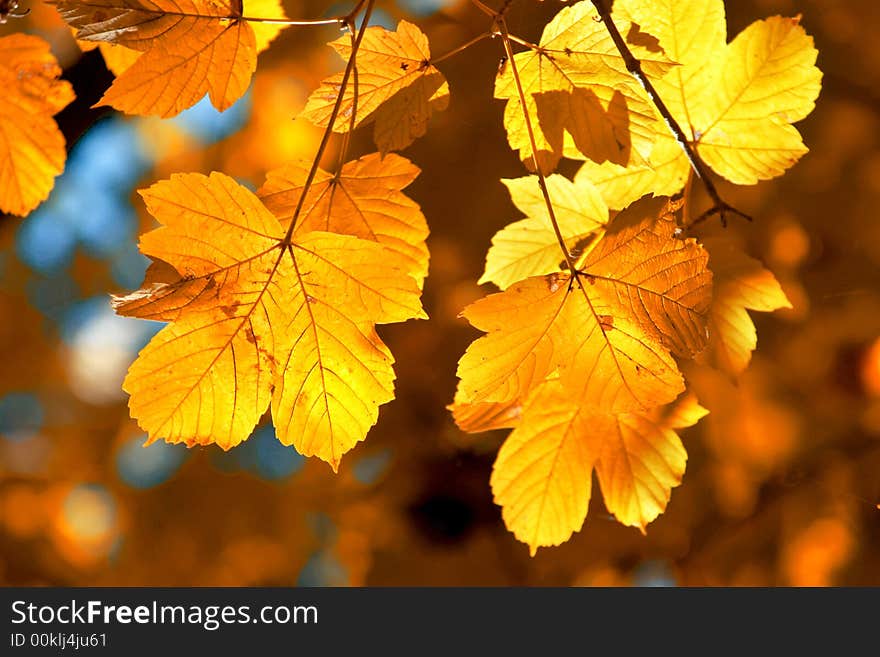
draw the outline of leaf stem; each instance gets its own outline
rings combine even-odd
[[[352,47],[352,51],[350,55],[340,83],[340,88],[328,122],[302,190],[288,228],[281,244],[283,253],[283,247],[290,248],[292,235],[301,212],[308,192],[313,182],[319,166],[321,158],[328,144],[345,95],[348,80],[355,66],[356,55],[368,26],[375,0],[366,0],[366,7],[362,23]],[[356,13],[347,17],[347,22],[352,23]],[[360,3],[354,10],[359,11]]]
[[[514,35],[508,33],[507,38],[512,41],[536,51],[544,51],[541,47],[536,44],[530,42]]]
[[[346,158],[351,139],[351,136],[355,129],[357,117],[358,89],[359,80],[358,75],[358,67],[355,65],[352,72],[352,78],[353,88],[351,113],[348,131],[343,134],[336,171],[334,179],[338,179]],[[354,52],[356,44],[356,32],[353,21],[350,25],[350,36],[352,53]],[[335,186],[331,193],[331,204],[332,198],[335,193]]]
[[[465,43],[447,52],[440,56],[430,60],[430,64],[434,65],[462,52],[472,46],[489,37],[495,36],[492,31],[487,31],[471,39]]]
[[[567,247],[557,221],[544,174],[538,162],[536,141],[529,113],[525,94],[516,64],[509,33],[503,16],[496,16],[495,23],[498,28],[515,83],[529,140],[533,164],[538,177],[539,184],[553,229],[567,265],[572,277],[577,278],[577,272],[571,253]]]
[[[698,223],[716,214],[719,215],[722,225],[726,226],[728,213],[751,221],[751,217],[731,206],[722,199],[705,164],[699,156],[679,124],[673,116],[649,79],[642,69],[640,61],[633,55],[613,20],[610,10],[604,0],[591,0],[607,31],[611,37],[629,72],[639,83],[646,92],[663,119],[676,141],[684,152],[695,174],[702,182],[714,205],[692,223]]]
[[[290,26],[310,26],[337,25],[341,27],[349,26],[353,30],[354,18],[359,14],[366,0],[359,0],[353,9],[347,15],[321,19],[297,19],[275,18],[268,18],[241,16],[240,20],[252,22]]]
[[[268,24],[274,24],[288,26],[311,26],[334,25],[344,26],[347,20],[346,16],[323,19],[305,19],[299,20],[275,18],[266,18],[243,16],[238,20],[243,20],[249,22]]]

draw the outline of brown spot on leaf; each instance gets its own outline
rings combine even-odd
[[[609,315],[599,315],[598,318],[601,327],[604,332],[608,332],[614,329],[614,320],[613,316]]]
[[[552,273],[545,276],[545,280],[547,284],[548,289],[551,293],[555,293],[559,289],[563,276],[558,273]]]

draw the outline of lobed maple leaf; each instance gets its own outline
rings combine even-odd
[[[355,113],[353,127],[374,122],[374,140],[381,153],[403,149],[426,132],[428,121],[433,112],[446,109],[449,99],[449,90],[445,78],[430,62],[430,51],[427,37],[415,25],[401,20],[395,32],[378,26],[368,27],[357,52],[356,60],[357,82],[347,84],[333,130],[339,133],[347,133],[352,126],[352,115]],[[320,127],[327,127],[340,89],[343,73],[338,73],[326,79],[310,96],[304,109],[299,115]],[[329,44],[346,60],[351,56],[351,38],[344,36]]]
[[[307,456],[316,455],[336,469],[343,454],[360,442],[377,419],[379,406],[393,398],[393,356],[375,332],[375,325],[423,316],[416,279],[389,259],[387,248],[378,243],[327,231],[300,232],[288,243],[283,226],[255,195],[224,174],[178,174],[141,192],[149,210],[163,226],[141,237],[141,250],[159,263],[149,271],[142,290],[114,300],[116,311],[124,315],[169,322],[148,344],[131,367],[122,387],[131,395],[130,411],[153,441],[159,438],[188,445],[214,443],[227,450],[246,439],[270,404],[278,439]]]
[[[0,38],[0,83],[5,91],[0,101],[0,211],[18,215],[26,215],[48,197],[56,178],[63,170],[66,159],[65,138],[52,117],[74,100],[73,89],[69,83],[58,79],[62,72],[50,50],[49,43],[37,37],[23,34],[13,34]]]
[[[495,502],[500,505],[506,526],[519,539],[528,544],[533,556],[539,547],[562,544],[583,527],[590,501],[592,473],[595,469],[607,508],[624,524],[642,529],[664,511],[673,488],[679,484],[685,469],[687,455],[675,430],[692,425],[707,413],[691,398],[685,397],[666,407],[612,415],[571,401],[566,390],[558,380],[549,380],[537,388],[526,402],[518,425],[502,445],[493,468],[491,483]]]
[[[675,430],[693,424],[707,412],[687,397],[679,397],[686,387],[672,355],[688,358],[700,353],[707,344],[712,275],[707,268],[708,254],[694,239],[678,239],[673,214],[682,204],[665,203],[658,212],[658,200],[644,200],[616,216],[596,243],[577,258],[577,278],[566,272],[528,278],[469,306],[462,314],[476,327],[489,333],[472,344],[459,362],[459,384],[451,410],[461,429],[472,432],[515,426],[498,454],[490,483],[508,528],[535,553],[537,547],[561,544],[580,528],[586,518],[595,468],[609,510],[623,523],[643,529],[663,511],[683,473],[687,456]]]
[[[804,119],[812,110],[821,87],[822,72],[815,66],[817,55],[812,39],[799,24],[799,18],[774,17],[754,22],[727,44],[723,0],[616,0],[615,11],[654,35],[667,55],[679,64],[665,77],[646,70],[660,96],[704,162],[721,176],[737,184],[752,184],[781,175],[808,151],[793,123]],[[607,186],[620,177],[628,184],[660,194],[673,194],[684,185],[690,165],[664,125],[657,123],[657,143],[648,163],[632,163],[624,168],[605,163],[600,166],[586,163],[591,180],[604,179]]]
[[[381,155],[377,153],[365,156],[342,166],[337,176],[319,169],[301,209],[294,236],[317,230],[346,234],[383,244],[396,265],[414,277],[420,288],[428,270],[427,223],[418,205],[401,191],[415,180],[421,170],[408,160],[395,154]],[[308,175],[309,165],[303,162],[290,164],[269,173],[258,194],[266,207],[282,220],[293,215]]]
[[[501,179],[508,189],[515,206],[525,214],[526,218],[510,224],[496,233],[487,255],[485,271],[478,283],[493,282],[503,290],[514,282],[533,276],[551,273],[563,269],[564,262],[537,176],[527,176],[519,179]],[[561,233],[570,252],[578,253],[600,234],[608,220],[608,209],[596,188],[584,178],[573,183],[560,174],[553,174],[545,178],[548,192],[553,202],[554,215]]]
[[[561,10],[546,26],[537,47],[515,55],[515,61],[524,93],[538,151],[534,155],[543,173],[553,171],[562,156],[621,164],[646,162],[656,137],[657,117],[650,101],[627,70],[623,60],[589,0],[583,0]],[[494,96],[505,101],[504,122],[511,147],[519,151],[521,159],[531,168],[532,151],[530,139],[512,67],[508,63],[496,79]],[[644,34],[636,35],[632,24],[615,18],[623,35],[631,35],[629,45],[646,70],[657,76],[665,74],[673,65],[673,61],[649,43]]]
[[[714,276],[714,295],[709,318],[709,329],[710,339],[707,349],[699,355],[697,362],[709,365],[731,376],[737,376],[745,370],[757,345],[756,330],[747,310],[770,312],[780,309],[792,307],[775,277],[757,260],[745,254],[728,240],[720,237],[702,238],[701,243],[710,254],[709,266]]]
[[[711,298],[711,273],[706,269],[707,253],[692,239],[681,240],[674,237],[676,229],[671,205],[661,217],[641,216],[638,208],[618,216],[602,239],[582,258],[576,278],[567,272],[528,278],[470,305],[461,313],[473,326],[489,334],[475,341],[461,358],[458,369],[460,402],[470,404],[525,399],[530,391],[556,371],[571,400],[592,405],[610,413],[649,408],[671,401],[682,392],[685,386],[671,354],[689,357],[701,351],[707,342],[706,321]]]
[[[111,106],[126,113],[170,117],[193,105],[207,93],[216,109],[224,111],[245,93],[256,67],[257,54],[266,48],[284,25],[248,22],[248,18],[285,18],[279,0],[248,0],[246,15],[243,0],[54,0],[63,20],[77,30],[76,37],[81,40],[113,44],[141,53],[131,64],[132,54],[121,51],[111,61],[118,76],[98,104]],[[101,51],[108,58],[108,50]]]

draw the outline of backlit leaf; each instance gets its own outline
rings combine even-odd
[[[623,216],[582,260],[577,280],[566,273],[529,278],[474,303],[461,313],[473,326],[489,334],[475,341],[459,361],[461,403],[505,402],[524,398],[550,374],[557,371],[572,400],[612,412],[649,408],[671,401],[683,390],[683,382],[670,353],[688,357],[703,349],[707,339],[706,322],[711,296],[711,275],[706,268],[707,254],[695,241],[676,239],[674,217],[668,213],[661,216]]]
[[[322,170],[318,171],[302,208],[294,236],[317,230],[346,234],[383,244],[394,257],[394,264],[412,275],[421,284],[428,270],[428,251],[425,241],[428,234],[427,223],[418,205],[402,192],[419,174],[420,170],[408,160],[395,154],[387,154],[384,158],[376,152],[345,164],[337,177]],[[268,174],[266,182],[258,193],[265,205],[286,227],[299,201],[309,168],[308,163],[293,163]]]
[[[739,375],[747,367],[757,343],[757,336],[754,325],[746,310],[769,312],[783,308],[792,308],[790,303],[775,277],[757,260],[748,256],[727,240],[716,236],[701,241],[710,254],[709,266],[713,273],[715,285],[709,320],[710,341],[708,347],[699,357],[699,362],[711,365],[731,376]]]
[[[660,95],[702,159],[720,175],[737,184],[752,184],[781,175],[807,151],[798,132],[791,124],[803,119],[811,112],[820,90],[822,74],[815,65],[817,54],[813,41],[799,24],[799,18],[772,17],[752,24],[727,45],[723,1],[719,0],[699,0],[651,2],[644,0],[617,0],[614,8],[628,19],[636,22],[657,37],[666,54],[681,65],[663,77],[647,71]],[[681,151],[674,163],[667,160],[672,147],[666,146],[647,163],[631,163],[640,176],[648,176],[658,193],[671,193],[682,185],[689,165]],[[658,139],[671,141],[668,131],[658,123]],[[610,166],[604,164],[598,177],[607,177]]]
[[[493,470],[491,481],[495,502],[500,505],[506,526],[519,539],[528,544],[533,555],[539,547],[558,545],[582,528],[590,502],[592,472],[595,468],[607,509],[622,523],[642,529],[666,509],[672,489],[679,484],[685,469],[687,455],[675,429],[691,426],[707,413],[692,397],[684,397],[671,404],[644,411],[611,415],[572,401],[570,393],[558,380],[549,380],[537,388],[525,404],[516,426],[500,449]]]
[[[506,186],[516,207],[526,215],[526,219],[515,222],[500,230],[493,238],[487,257],[485,271],[478,283],[493,282],[503,290],[515,282],[529,277],[559,271],[564,261],[536,175],[521,178],[501,180]],[[546,182],[557,222],[570,252],[582,251],[600,232],[608,220],[608,209],[595,187],[586,179],[573,183],[563,176],[555,174],[547,177]]]
[[[333,130],[342,133],[350,130],[352,115],[356,112],[354,127],[374,122],[374,140],[381,153],[404,148],[426,132],[428,121],[433,112],[445,109],[448,103],[449,91],[445,78],[430,62],[430,52],[427,38],[415,25],[401,20],[396,31],[389,31],[382,27],[368,27],[357,53],[357,96],[353,79],[348,82]],[[313,92],[300,116],[321,127],[328,125],[340,89],[343,73],[338,73],[328,78]],[[351,55],[351,39],[345,35],[330,44],[346,61]]]
[[[70,103],[74,97],[73,90],[69,82],[58,80],[62,72],[50,50],[49,44],[37,37],[23,34],[13,34],[0,38],[0,79],[4,92],[0,98],[0,194],[0,211],[25,216],[48,196],[54,184],[54,179],[63,171],[66,158],[65,139],[52,117]]]
[[[535,155],[543,172],[551,172],[562,156],[623,164],[645,162],[655,139],[657,118],[650,102],[628,71],[613,42],[589,0],[584,0],[562,9],[545,28],[537,49],[518,53],[515,57],[538,149]],[[496,79],[495,97],[506,100],[504,122],[511,147],[519,151],[522,160],[531,167],[531,145],[512,69],[508,63]],[[630,46],[645,70],[659,76],[669,70],[673,63],[664,53],[630,40]],[[622,34],[628,35],[633,26],[624,21],[618,21]]]
[[[693,425],[708,412],[692,399],[687,397],[667,407],[660,407],[649,412],[591,416],[589,420],[589,443],[598,455],[596,470],[606,507],[622,524],[640,528],[644,533],[646,525],[658,517],[666,508],[672,489],[680,483],[685,470],[687,454],[675,430]]]
[[[533,556],[539,546],[552,546],[564,542],[582,526],[587,514],[591,491],[592,468],[597,457],[584,437],[590,430],[585,414],[576,405],[566,402],[566,390],[557,382],[548,382],[541,387],[525,406],[522,424],[512,432],[501,447],[492,471],[491,484],[495,502],[500,505],[506,526],[520,540],[529,544]]]
[[[388,261],[386,248],[373,242],[321,230],[300,235],[287,247],[282,226],[253,193],[222,174],[178,174],[141,192],[149,210],[163,226],[142,237],[142,252],[175,268],[178,278],[171,283],[161,281],[157,268],[149,273],[143,290],[115,300],[117,313],[171,323],[156,335],[130,368],[123,387],[131,394],[130,410],[150,438],[192,444],[216,443],[226,450],[246,439],[270,404],[278,438],[305,455],[316,455],[336,468],[342,455],[364,437],[377,418],[379,405],[393,399],[393,357],[374,331],[374,325],[423,316],[414,279]]]
[[[195,104],[207,93],[216,109],[225,110],[245,93],[255,70],[257,55],[284,26],[278,25],[249,23],[247,18],[283,18],[283,11],[278,0],[253,0],[243,7],[239,0],[58,0],[55,4],[64,20],[77,30],[78,39],[119,45],[142,53],[130,66],[122,70],[99,104],[109,105],[127,113],[170,117]]]

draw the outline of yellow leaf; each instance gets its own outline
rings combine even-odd
[[[702,119],[698,139],[698,152],[705,162],[721,175],[737,184],[751,184],[780,175],[793,165],[807,150],[798,132],[791,124],[803,119],[812,111],[821,86],[821,72],[814,66],[817,55],[812,38],[807,35],[796,18],[774,17],[752,24],[731,43],[720,63],[715,92]]]
[[[535,154],[542,171],[549,174],[563,155],[578,159],[588,158],[598,162],[609,161],[624,165],[632,162],[643,163],[648,156],[657,131],[654,125],[657,119],[652,105],[628,71],[613,42],[589,0],[584,0],[561,10],[545,28],[537,48],[520,53],[515,57],[538,150]],[[531,145],[512,68],[508,63],[496,80],[494,97],[506,100],[504,122],[511,147],[519,151],[521,160],[531,167]],[[664,54],[630,41],[631,50],[640,57],[644,70],[662,76],[673,64]],[[628,22],[616,21],[624,35],[629,35],[632,27]]]
[[[56,4],[63,19],[77,30],[77,39],[115,44],[143,53],[121,72],[99,103],[111,106],[127,113],[170,117],[195,104],[207,93],[216,109],[225,110],[246,92],[255,69],[257,55],[284,26],[257,24],[256,32],[244,16],[240,0],[57,0]],[[254,0],[247,5],[248,16],[256,18],[284,18],[279,0]]]
[[[541,547],[561,544],[582,528],[590,501],[592,471],[595,467],[607,509],[624,525],[639,527],[644,532],[646,526],[665,510],[672,488],[680,484],[688,456],[675,429],[691,426],[708,413],[692,396],[685,396],[668,405],[640,412],[611,415],[572,402],[570,392],[558,381],[549,380],[538,387],[526,402],[517,427],[502,445],[493,469],[491,481],[495,502],[500,505],[506,526],[519,539],[529,545],[532,555]]]
[[[578,171],[575,177],[575,184],[591,183],[597,189],[610,210],[622,210],[638,199],[648,194],[663,196],[673,195],[684,187],[690,170],[690,165],[682,153],[680,145],[670,137],[660,136],[654,146],[648,164],[623,166],[608,161],[600,164],[587,160]]]
[[[797,18],[774,17],[753,23],[727,45],[723,0],[697,0],[652,2],[647,0],[617,0],[615,7],[623,16],[641,25],[658,39],[664,51],[681,65],[663,77],[648,71],[659,94],[704,161],[720,175],[737,184],[752,184],[781,175],[808,151],[798,132],[791,124],[803,119],[812,111],[821,86],[821,73],[815,65],[817,51]],[[652,185],[665,192],[675,191],[688,162],[681,152],[675,165],[666,161],[667,146],[658,160],[651,155],[651,165],[666,164],[665,170],[654,176]],[[669,141],[668,131],[658,122],[658,137]],[[640,174],[646,174],[644,165],[636,164]]]
[[[566,272],[529,278],[472,304],[461,313],[475,327],[489,334],[475,341],[459,361],[461,403],[505,402],[524,398],[550,374],[558,370],[561,383],[576,403],[588,403],[609,413],[648,408],[673,400],[683,389],[683,381],[670,353],[689,357],[703,349],[707,339],[706,324],[711,295],[711,274],[706,268],[707,254],[693,239],[676,239],[674,217],[670,214],[642,216],[636,211],[619,216],[605,235],[583,258],[576,280]]]
[[[431,113],[445,109],[448,104],[449,92],[444,76],[430,64],[430,52],[427,38],[415,25],[401,20],[396,31],[389,31],[379,26],[368,27],[357,53],[357,95],[353,76],[348,82],[333,130],[340,133],[347,132],[351,128],[352,116],[356,111],[354,127],[375,121],[374,140],[381,153],[404,148],[425,133]],[[340,89],[343,73],[338,73],[323,81],[320,87],[312,93],[300,116],[321,127],[327,127]],[[351,38],[345,35],[330,44],[346,61],[351,55]]]
[[[118,78],[133,65],[141,55],[139,51],[105,42],[100,42],[98,46],[107,67]],[[80,43],[89,43],[85,41]]]
[[[117,313],[171,323],[157,334],[132,365],[122,387],[131,394],[130,410],[152,441],[161,438],[190,445],[216,443],[227,450],[247,438],[270,403],[278,438],[307,456],[316,455],[336,468],[342,455],[364,437],[377,418],[379,405],[393,399],[393,357],[376,334],[374,325],[423,316],[416,282],[404,271],[390,264],[384,246],[350,236],[318,231],[306,233],[287,246],[281,224],[252,193],[227,176],[214,172],[209,178],[198,174],[178,174],[141,192],[149,210],[163,226],[141,237],[142,252],[175,268],[177,279],[165,283],[159,266],[149,272],[144,289],[114,301]]]
[[[270,19],[283,20],[287,18],[281,0],[243,0],[243,18],[248,22],[255,34],[255,38],[257,53],[261,53],[269,47],[271,43],[286,26],[280,24],[255,21],[248,21],[248,19]]]
[[[732,376],[738,375],[747,367],[757,343],[756,330],[746,309],[768,312],[783,308],[792,308],[790,303],[773,274],[757,260],[746,255],[726,239],[715,237],[705,239],[701,242],[710,254],[709,266],[714,276],[714,295],[709,320],[710,339],[708,347],[699,357],[698,361],[712,366]]]
[[[694,121],[712,93],[713,69],[724,52],[726,38],[725,11],[722,0],[615,0],[615,11],[627,20],[637,22],[640,27],[659,41],[666,55],[678,65],[663,77],[652,75],[652,83],[665,104],[686,132],[692,136],[696,128]]]
[[[559,271],[564,261],[536,175],[503,180],[515,205],[527,218],[513,223],[499,231],[493,238],[487,257],[485,271],[478,283],[493,282],[503,290],[515,282],[529,277]],[[608,209],[595,187],[586,179],[573,183],[561,175],[554,174],[545,178],[557,222],[570,252],[579,253],[597,236],[608,220]]]
[[[341,169],[338,177],[319,169],[303,205],[294,236],[317,230],[346,234],[383,244],[394,257],[394,264],[412,275],[421,286],[428,269],[428,251],[425,241],[428,234],[428,226],[419,206],[401,191],[415,180],[421,170],[408,160],[393,153],[383,157],[376,153],[345,164]],[[300,199],[309,168],[307,163],[292,163],[269,173],[266,182],[258,193],[265,205],[286,226]]]
[[[596,470],[606,507],[623,525],[639,527],[644,534],[646,526],[664,511],[669,500],[672,488],[680,484],[686,466],[687,454],[675,429],[691,426],[709,412],[699,406],[692,397],[686,397],[673,404],[646,412],[590,416],[588,442],[597,455]]]
[[[522,413],[522,405],[518,399],[503,403],[490,402],[486,403],[469,403],[462,400],[462,396],[457,390],[454,402],[447,407],[452,413],[457,426],[463,431],[470,433],[474,433],[506,428],[511,428],[517,425]]]
[[[0,211],[23,216],[27,214],[48,197],[56,178],[63,170],[66,158],[65,139],[52,117],[72,101],[74,96],[70,83],[58,79],[62,72],[50,50],[49,44],[37,37],[23,34],[13,34],[0,38],[0,79],[4,92],[0,98]]]
[[[590,429],[584,413],[575,405],[565,402],[566,390],[557,382],[548,382],[539,388],[526,404],[521,425],[510,434],[499,451],[490,480],[495,502],[500,505],[506,526],[520,540],[528,544],[533,556],[539,546],[550,546],[562,544],[576,531],[580,530],[586,517],[591,493],[591,472],[597,456],[590,448],[585,436]]]

